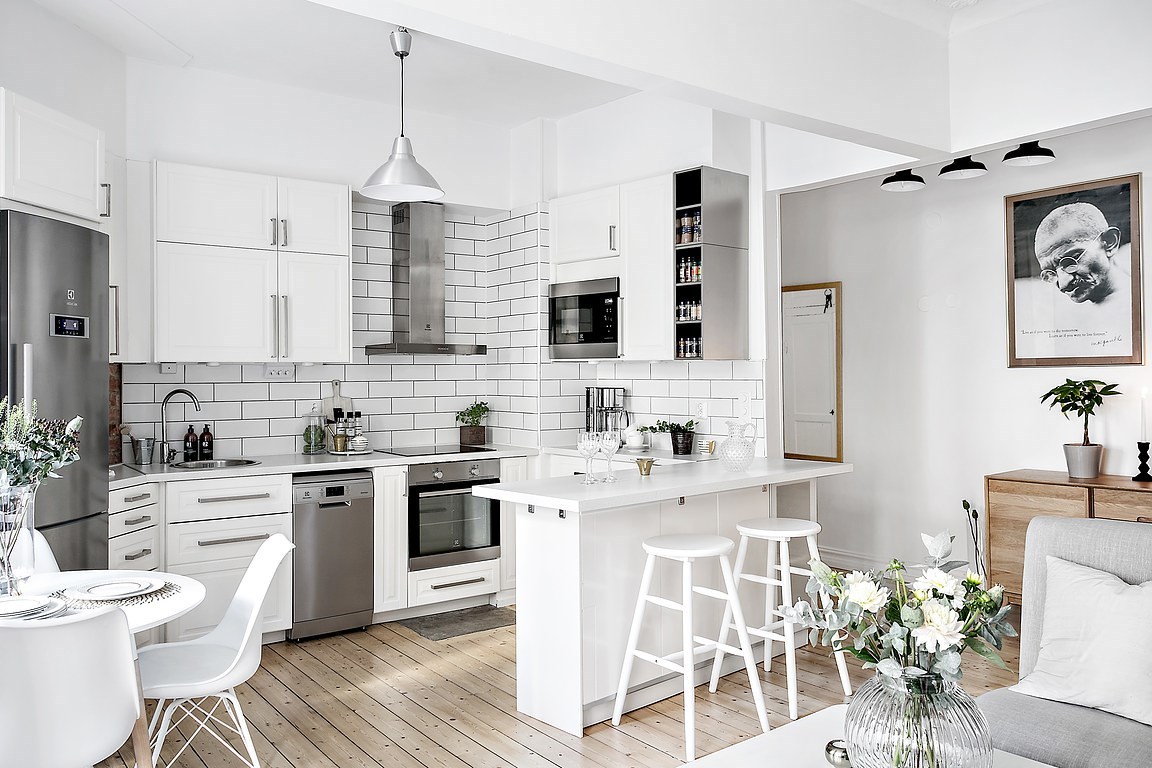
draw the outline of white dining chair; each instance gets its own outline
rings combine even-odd
[[[283,534],[275,534],[263,543],[250,563],[222,620],[211,632],[194,640],[149,646],[139,651],[140,675],[144,698],[159,700],[149,728],[154,764],[160,767],[159,756],[168,732],[187,718],[198,726],[168,762],[173,764],[201,731],[210,734],[247,766],[260,768],[250,733],[234,688],[248,680],[258,669],[261,655],[260,613],[264,599],[278,566],[294,546]],[[226,733],[239,735],[248,754],[242,756],[227,739]]]
[[[60,569],[51,547],[42,533],[38,530],[33,530],[34,554],[34,569],[36,573],[57,573]]]
[[[56,618],[37,620],[0,620],[0,658],[4,660],[3,683],[0,687],[0,768],[78,768],[92,766],[116,752],[128,738],[140,713],[140,699],[134,662],[135,648],[124,613],[119,608],[104,608]]]

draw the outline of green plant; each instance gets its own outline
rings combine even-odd
[[[640,426],[639,432],[656,433],[689,433],[694,432],[696,424],[695,420],[690,420],[683,424],[673,423],[663,420],[658,420],[654,426]]]
[[[79,431],[84,420],[79,415],[69,421],[36,419],[36,404],[34,400],[26,409],[23,401],[13,408],[5,397],[0,400],[0,469],[6,473],[9,486],[35,486],[49,477],[58,477],[56,471],[79,459]]]
[[[1042,404],[1051,398],[1050,408],[1059,407],[1066,418],[1070,418],[1069,414],[1074,412],[1077,416],[1083,418],[1083,446],[1091,445],[1089,437],[1089,420],[1098,406],[1102,405],[1103,397],[1122,394],[1116,390],[1117,384],[1109,384],[1096,380],[1075,381],[1068,378],[1065,383],[1053,388],[1040,397]]]
[[[475,427],[480,426],[482,421],[489,413],[490,409],[487,403],[479,401],[456,413],[456,419],[465,426]]]

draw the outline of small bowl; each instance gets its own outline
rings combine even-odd
[[[825,749],[825,756],[828,763],[836,768],[851,768],[846,742],[843,740],[832,740],[827,743]]]

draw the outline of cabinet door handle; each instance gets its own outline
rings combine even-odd
[[[280,219],[281,231],[281,247],[286,247],[288,244],[288,240],[287,231],[288,231],[286,219]]]
[[[270,244],[272,246],[276,246],[278,238],[277,219],[274,217],[270,219],[272,227],[271,241]]]
[[[289,325],[288,312],[288,295],[281,295],[282,309],[283,310],[282,319],[279,325],[279,330],[281,338],[280,344],[282,349],[281,357],[286,359],[289,355],[288,344],[288,329]]]
[[[132,503],[137,501],[141,501],[147,499],[151,497],[151,493],[144,493],[138,495],[124,498],[125,503]]]
[[[114,310],[113,324],[114,330],[114,346],[113,350],[110,354],[117,357],[121,354],[120,347],[120,296],[119,292],[120,288],[118,285],[109,285],[110,293],[112,297]]]
[[[124,525],[128,526],[137,525],[151,521],[152,517],[149,515],[143,515],[135,519],[129,520],[125,520]]]
[[[197,540],[197,546],[203,547],[263,540],[270,538],[271,534],[266,533],[254,535],[210,540]]]
[[[148,548],[142,548],[139,552],[129,555],[125,555],[124,558],[125,561],[132,561],[137,560],[152,554],[152,549]]]
[[[99,187],[105,191],[105,208],[104,212],[100,213],[100,217],[111,217],[111,189],[112,185],[109,183],[101,183]]]
[[[1146,516],[1139,516],[1136,518],[1136,522],[1141,523],[1152,523],[1152,517]]]
[[[275,359],[279,357],[279,314],[277,302],[277,298],[275,294],[271,294],[270,297],[272,304],[273,330],[273,346],[271,358]]]
[[[266,493],[240,495],[217,497],[199,497],[196,502],[202,504],[227,502],[251,500],[270,498],[272,494]]]
[[[617,251],[616,240],[616,225],[609,225],[609,251]]]
[[[431,589],[436,590],[462,586],[484,582],[486,578],[482,577],[477,577],[469,579],[442,584],[432,585]]]

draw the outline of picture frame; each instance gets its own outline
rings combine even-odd
[[[1005,196],[1007,291],[1008,368],[1143,364],[1142,301],[1141,174],[1128,175]]]

